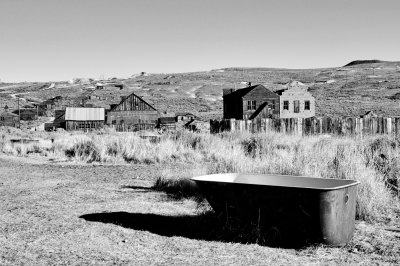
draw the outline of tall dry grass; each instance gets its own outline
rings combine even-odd
[[[25,156],[33,151],[37,154],[60,159],[72,160],[82,163],[131,163],[135,164],[180,163],[203,165],[205,173],[243,172],[254,173],[271,173],[329,178],[353,179],[360,181],[358,192],[357,211],[357,218],[368,221],[377,221],[393,215],[393,206],[398,207],[398,196],[393,195],[398,192],[400,168],[400,154],[399,143],[396,138],[388,136],[372,136],[361,138],[319,136],[300,137],[275,133],[254,134],[239,132],[224,133],[216,135],[180,131],[161,136],[158,142],[141,138],[139,134],[108,132],[104,132],[88,134],[76,133],[66,133],[56,135],[51,147],[41,147],[39,143],[34,147],[25,147],[11,146],[4,135],[0,139],[0,147],[2,152]],[[179,179],[192,177],[191,173],[186,176],[179,175]],[[169,176],[162,179],[175,179]]]

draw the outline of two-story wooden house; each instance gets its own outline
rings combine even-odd
[[[285,86],[288,86],[284,89],[275,92],[280,96],[280,111],[279,118],[306,118],[315,116],[315,98],[308,91],[308,87],[301,83],[297,81],[292,81]]]
[[[255,85],[240,89],[223,89],[223,119],[229,119],[233,118],[238,120],[247,119],[252,119],[256,117],[269,118],[279,117],[280,108],[279,104],[280,100],[279,96],[262,85]]]

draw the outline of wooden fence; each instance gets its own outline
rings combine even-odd
[[[210,133],[219,133],[225,131],[237,131],[260,132],[272,131],[290,134],[299,135],[326,134],[345,135],[363,135],[386,134],[400,134],[400,117],[396,117],[392,118],[388,117],[366,117],[362,118],[346,117],[340,117],[336,118],[326,117],[319,118],[315,117],[309,118],[268,119],[246,120],[239,120],[231,119],[219,121],[217,120],[210,120]]]
[[[155,123],[140,123],[142,124],[138,124],[128,125],[124,124],[112,125],[113,129],[114,127],[117,132],[132,132],[144,130],[154,130],[155,126],[156,126]]]

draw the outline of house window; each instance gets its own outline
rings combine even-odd
[[[283,104],[283,109],[285,110],[289,110],[289,101],[284,101]]]
[[[307,100],[305,102],[305,108],[303,109],[307,110],[310,110],[310,102],[311,101]]]
[[[275,100],[272,100],[272,108],[274,111],[276,107],[275,104]]]
[[[116,125],[116,120],[112,120],[112,125]]]
[[[256,101],[247,101],[247,110],[256,110]]]
[[[294,103],[294,113],[299,113],[300,111],[300,101],[299,100],[295,100]]]

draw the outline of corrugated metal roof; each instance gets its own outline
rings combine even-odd
[[[103,108],[85,108],[67,107],[66,109],[65,116],[65,120],[80,121],[104,121],[105,117],[104,112],[105,114],[105,109]]]

